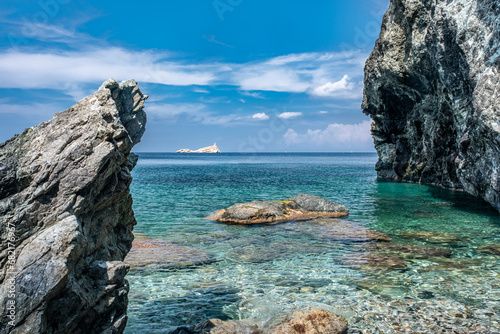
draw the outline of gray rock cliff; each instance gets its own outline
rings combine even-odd
[[[380,177],[404,181],[425,183],[464,191],[484,199],[500,210],[500,170],[500,78],[499,74],[500,58],[500,30],[498,24],[500,20],[500,5],[497,0],[449,0],[445,1],[417,0],[391,0],[390,8],[384,16],[381,32],[374,49],[366,64],[364,97],[362,108],[373,120],[372,133],[379,158],[376,168]]]
[[[137,160],[131,152],[132,147],[139,142],[145,130],[146,115],[143,109],[146,98],[133,80],[119,83],[112,79],[105,82],[97,92],[79,102],[68,110],[55,114],[52,120],[31,128],[0,145],[0,283],[0,333],[121,333],[126,325],[128,286],[125,276],[129,267],[122,262],[131,247],[133,237],[132,231],[135,221],[129,187],[132,180],[130,172]]]

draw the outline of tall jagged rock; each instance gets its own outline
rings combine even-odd
[[[376,168],[380,177],[442,186],[446,188],[462,190],[484,199],[500,210],[499,183],[500,155],[500,78],[499,74],[500,58],[500,30],[498,24],[500,20],[500,5],[497,0],[391,0],[390,8],[384,16],[381,33],[373,51],[366,64],[364,98],[362,108],[373,120],[372,133],[379,158]]]
[[[82,100],[68,110],[55,114],[53,119],[31,128],[0,145],[0,317],[0,333],[121,333],[126,325],[128,285],[125,277],[129,267],[122,262],[130,248],[133,239],[132,228],[136,224],[129,187],[132,179],[130,173],[137,160],[131,152],[132,147],[139,142],[145,130],[146,115],[143,109],[146,98],[133,80],[119,83],[112,79],[105,82],[96,93]]]

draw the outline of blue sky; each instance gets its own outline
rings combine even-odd
[[[286,0],[200,0],[138,1],[22,0],[0,2],[0,143],[29,127],[50,119],[54,113],[68,108],[80,99],[94,92],[110,76],[120,81],[133,78],[150,97],[146,104],[148,116],[147,132],[135,152],[168,152],[183,148],[196,149],[216,142],[223,152],[318,152],[373,151],[373,144],[369,133],[370,121],[361,111],[363,67],[378,35],[383,14],[389,6],[389,0],[353,0],[349,1],[319,0],[312,2]]]

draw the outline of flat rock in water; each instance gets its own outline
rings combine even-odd
[[[348,266],[353,268],[365,270],[382,269],[403,269],[407,267],[404,260],[398,257],[379,255],[381,254],[370,253],[366,253],[356,253],[343,256],[340,260],[341,263]]]
[[[233,320],[223,321],[219,319],[211,319],[203,322],[193,327],[185,327],[179,328],[170,334],[240,334],[244,333],[251,334],[341,334],[346,333],[348,322],[342,317],[318,308],[310,308],[305,311],[299,311],[288,317],[280,323],[269,328],[263,327],[251,319],[243,320]]]
[[[328,201],[320,197],[306,194],[300,194],[287,200],[275,201],[255,201],[244,203],[238,203],[226,209],[219,210],[212,216],[205,218],[220,222],[247,225],[252,224],[271,223],[275,223],[294,220],[307,220],[322,217],[336,217],[347,216],[349,211],[345,206]]]
[[[433,271],[459,271],[476,270],[480,270],[480,267],[485,263],[483,260],[475,258],[430,258],[431,261],[436,263],[418,269],[418,271],[424,272]]]
[[[368,242],[372,241],[389,242],[393,240],[392,237],[384,233],[370,229],[360,224],[340,219],[319,219],[310,222],[307,226],[307,231],[322,238],[343,242]]]
[[[446,245],[459,245],[465,240],[459,236],[454,234],[442,233],[431,232],[425,231],[408,231],[400,233],[396,235],[401,238],[422,241],[429,243],[439,244]]]
[[[373,243],[362,246],[366,249],[370,249],[379,251],[381,253],[393,256],[397,256],[409,259],[424,259],[432,257],[449,257],[452,252],[450,249],[427,246],[395,243],[381,242],[383,243]]]
[[[500,245],[498,244],[487,244],[489,245],[484,245],[479,247],[478,251],[482,253],[485,253],[495,255],[500,255]]]
[[[274,260],[280,258],[283,254],[282,249],[278,248],[273,248],[262,246],[257,246],[251,245],[249,246],[237,248],[230,251],[226,256],[228,260],[240,263],[260,263]]]
[[[156,239],[138,238],[133,241],[131,249],[124,262],[130,265],[132,270],[153,269],[165,269],[178,268],[209,263],[214,260],[211,255],[201,250]]]

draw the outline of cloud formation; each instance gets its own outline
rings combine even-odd
[[[289,128],[283,137],[287,145],[306,145],[323,146],[326,144],[334,145],[339,144],[345,145],[345,147],[353,147],[353,148],[369,146],[373,142],[370,133],[371,122],[367,120],[356,124],[341,124],[337,123],[329,124],[326,129],[322,130],[319,129],[315,130],[308,129],[305,133],[298,133],[293,129]]]
[[[270,117],[265,113],[257,113],[252,116],[253,119],[262,120],[268,120]]]
[[[338,81],[334,82],[327,82],[324,84],[316,87],[311,91],[311,95],[322,97],[328,97],[332,98],[339,97],[346,97],[348,98],[354,95],[357,97],[360,90],[356,90],[356,84],[350,81],[349,75],[344,75],[342,79]]]
[[[42,50],[35,50],[26,48],[8,49],[0,52],[0,88],[10,88],[33,89],[46,88],[64,91],[78,99],[85,96],[88,92],[82,88],[86,85],[100,83],[112,77],[118,80],[133,78],[140,82],[179,86],[196,85],[195,92],[205,93],[203,86],[230,85],[242,90],[242,94],[256,98],[263,98],[259,91],[303,93],[322,98],[357,99],[361,96],[362,86],[363,65],[367,55],[360,52],[301,53],[285,55],[253,62],[241,63],[217,62],[193,62],[169,51],[147,50],[134,50],[109,45],[103,41],[56,26],[38,25],[37,39],[55,42],[54,47]],[[71,48],[61,47],[58,43],[64,43]]]
[[[284,112],[278,115],[278,117],[282,119],[290,119],[302,116],[304,114],[301,112]]]

